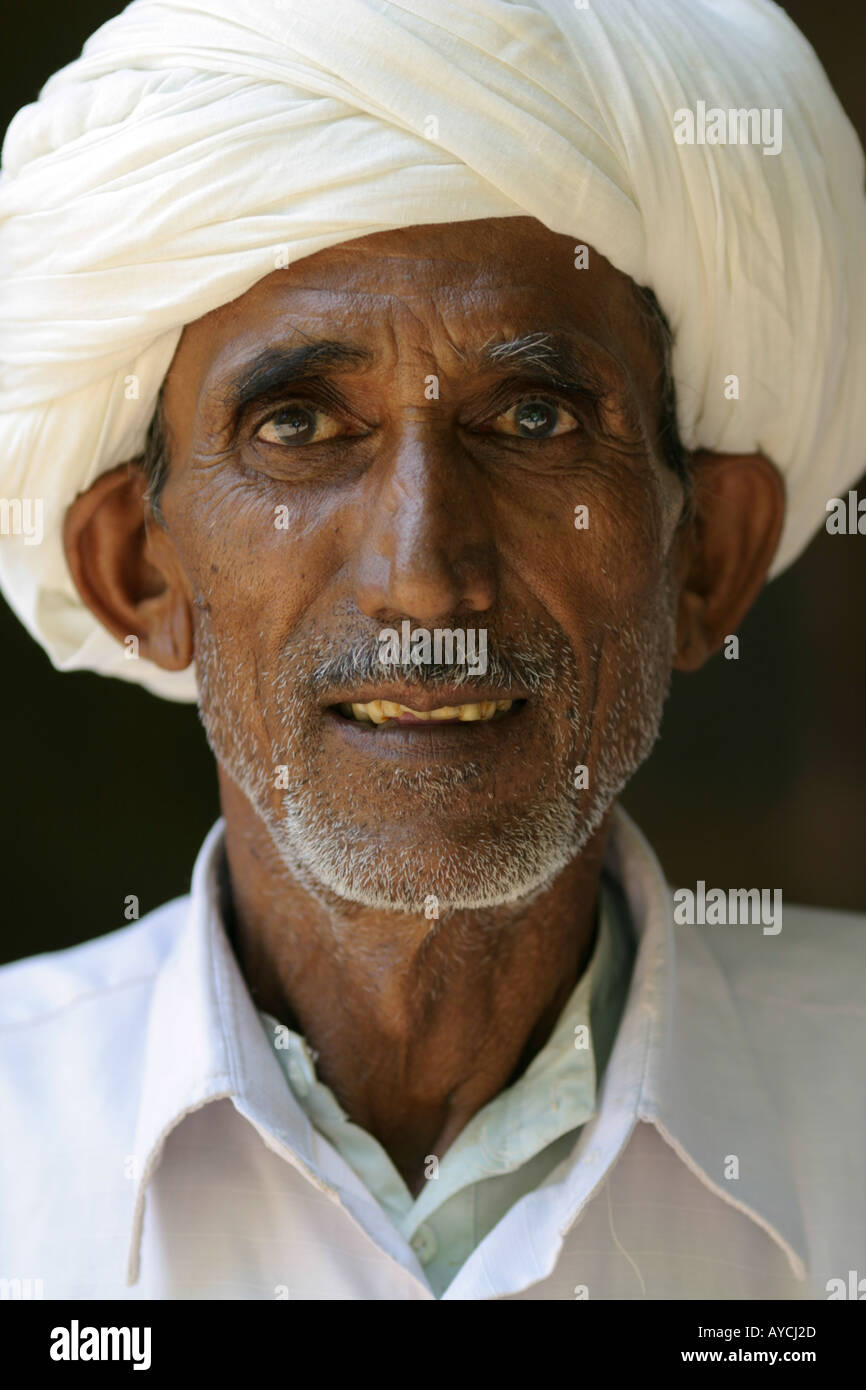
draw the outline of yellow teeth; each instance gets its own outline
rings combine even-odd
[[[418,720],[426,722],[458,719],[462,722],[483,721],[492,719],[496,713],[508,710],[514,702],[509,699],[441,707],[428,711],[419,711],[398,703],[386,700],[376,700],[364,703],[343,704],[339,706],[342,713],[360,722],[369,722],[380,725],[403,714],[411,714]]]

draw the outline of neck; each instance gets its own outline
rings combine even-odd
[[[364,907],[305,887],[284,865],[261,819],[236,784],[219,772],[230,887],[229,924],[238,961],[256,1006],[303,1035],[317,1054],[317,1073],[352,1120],[378,1139],[414,1194],[422,1187],[425,1158],[442,1155],[475,1113],[521,1074],[547,1040],[564,1005],[588,963],[595,941],[596,907],[608,820],[548,887],[523,902],[493,909],[444,912],[440,919]]]

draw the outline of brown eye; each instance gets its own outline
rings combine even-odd
[[[503,427],[503,432],[527,439],[546,439],[571,432],[579,426],[575,418],[560,402],[535,397],[520,401],[498,416],[492,423]]]
[[[332,438],[340,432],[340,424],[325,411],[311,405],[298,403],[283,407],[272,415],[257,431],[256,438],[264,443],[291,447],[311,443],[317,443]]]

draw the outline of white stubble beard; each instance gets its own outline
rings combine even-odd
[[[489,830],[476,834],[470,845],[431,846],[429,839],[391,852],[378,835],[374,841],[363,823],[400,799],[414,798],[423,822],[448,808],[450,796],[481,773],[475,762],[414,771],[384,764],[359,793],[350,788],[338,806],[324,791],[320,773],[324,755],[314,731],[321,714],[286,663],[270,687],[259,670],[257,683],[239,655],[222,659],[207,607],[198,608],[196,652],[200,715],[213,754],[257,811],[289,873],[317,896],[324,892],[374,909],[419,914],[432,893],[440,910],[494,908],[528,899],[544,889],[592,838],[616,797],[650,752],[659,734],[676,636],[670,592],[658,596],[647,615],[619,627],[620,666],[617,696],[609,703],[602,728],[591,730],[598,758],[587,789],[576,790],[572,781],[576,764],[586,763],[591,723],[583,706],[572,653],[538,633],[527,649],[560,667],[570,718],[552,721],[550,756],[530,802],[518,811],[492,807]],[[270,732],[269,759],[252,747],[251,722],[241,717],[255,688],[270,692],[277,718],[260,705],[256,723]],[[274,791],[278,766],[286,769],[279,798]]]

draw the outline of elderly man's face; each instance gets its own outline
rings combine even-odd
[[[682,485],[661,458],[657,442],[659,365],[629,281],[593,251],[589,269],[575,268],[574,241],[523,217],[411,228],[344,243],[269,275],[239,299],[186,328],[164,391],[172,457],[161,510],[193,608],[202,717],[215,755],[252,801],[290,870],[356,903],[418,911],[433,893],[442,907],[484,907],[518,900],[553,877],[598,828],[611,801],[648,753],[656,736],[674,653]],[[486,674],[439,665],[381,666],[380,632],[408,628],[486,634]],[[417,712],[482,705],[443,720],[399,714],[380,725],[351,708],[381,699]],[[497,346],[528,335],[551,335],[524,353]],[[491,701],[513,701],[487,718]]]

